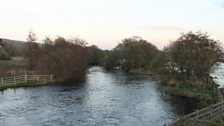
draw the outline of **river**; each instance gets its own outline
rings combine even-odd
[[[148,75],[140,74],[126,74],[119,71],[109,72],[100,67],[93,67],[89,69],[86,79],[86,81],[75,86],[65,86],[61,85],[36,87],[28,88],[8,89],[0,92],[0,126],[65,126],[63,125],[72,126],[160,126],[178,116],[191,112],[197,108],[192,106],[188,100],[168,95],[164,91],[161,85],[156,82],[153,78]]]

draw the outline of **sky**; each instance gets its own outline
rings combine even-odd
[[[30,29],[37,34],[39,43],[47,36],[53,39],[58,36],[62,36],[66,38],[78,37],[87,41],[90,45],[94,44],[103,49],[112,49],[125,38],[135,36],[139,36],[148,41],[154,44],[159,48],[162,48],[167,45],[172,41],[176,39],[182,34],[179,33],[185,33],[189,31],[199,31],[208,32],[211,37],[218,40],[224,44],[224,0],[0,0],[0,38],[5,38],[17,40],[25,40]]]

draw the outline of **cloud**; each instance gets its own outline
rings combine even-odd
[[[169,26],[140,26],[139,28],[147,29],[158,30],[170,30],[175,31],[173,30],[178,31],[179,31],[182,30],[180,31],[186,30],[187,30],[187,29],[179,27]]]

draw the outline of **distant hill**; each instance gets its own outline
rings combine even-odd
[[[16,56],[20,56],[24,55],[25,45],[26,42],[24,41],[13,40],[2,38],[0,38],[0,48],[1,46],[3,50],[4,49],[7,54],[11,57]]]
[[[4,44],[2,45],[7,44],[13,44],[20,45],[25,43],[26,41],[10,40],[11,39],[0,38],[0,44]]]

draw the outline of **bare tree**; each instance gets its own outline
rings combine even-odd
[[[212,39],[205,33],[198,32],[196,33],[191,32],[184,34],[170,45],[167,50],[167,54],[168,54],[170,60],[169,61],[176,69],[179,73],[179,74],[184,74],[187,78],[185,79],[188,79],[194,77],[194,78],[206,80],[208,82],[213,66],[218,62],[222,61],[223,59],[223,49],[220,43],[219,42]]]
[[[34,70],[35,62],[36,64],[39,57],[40,53],[40,49],[38,43],[36,42],[37,40],[36,34],[34,33],[30,30],[27,38],[26,49],[26,56],[28,60],[28,69],[30,70]]]
[[[84,79],[88,66],[87,65],[87,48],[82,44],[81,46],[79,43],[75,43],[62,37],[58,37],[53,41],[48,38],[47,37],[44,41],[45,43],[42,49],[42,54],[40,59],[39,60],[42,64],[43,65],[38,65],[37,68],[38,72],[50,74],[54,74],[58,82],[59,81],[72,81],[72,82],[76,81],[80,81]],[[81,41],[81,39],[77,40],[73,40],[76,41]],[[50,42],[51,44],[48,43]]]

